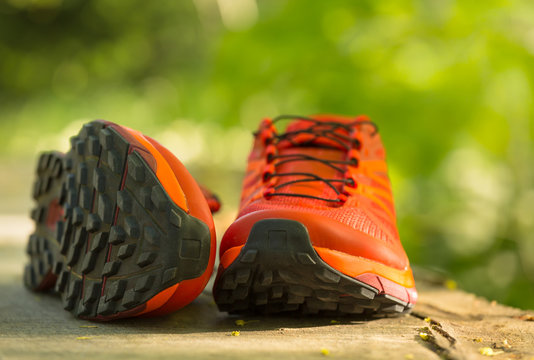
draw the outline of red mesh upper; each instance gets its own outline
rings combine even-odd
[[[311,200],[311,202],[316,202],[315,206],[303,206],[303,201],[297,198],[282,197],[266,201],[259,200],[252,203],[241,211],[237,217],[240,217],[255,211],[261,210],[278,209],[294,210],[301,212],[311,213],[336,220],[377,239],[388,242],[398,238],[394,229],[386,223],[377,219],[373,220],[365,211],[359,208],[348,205],[337,208],[327,208],[322,206],[318,206],[320,201],[316,200]]]
[[[269,167],[266,158],[266,147],[261,129],[268,129],[276,134],[276,130],[268,121],[262,123],[251,154],[243,189],[241,205],[238,217],[260,210],[277,209],[294,210],[300,212],[312,213],[338,221],[377,239],[390,243],[399,241],[395,221],[394,209],[385,161],[385,153],[379,135],[375,133],[375,128],[366,124],[357,127],[357,135],[362,145],[358,152],[359,166],[350,170],[360,186],[360,191],[349,191],[348,199],[342,204],[334,204],[319,200],[300,197],[274,196],[268,199],[263,196],[265,189],[293,180],[306,178],[299,175],[278,178],[265,182],[262,175]],[[277,154],[289,155],[296,154],[305,154],[327,160],[347,160],[348,152],[344,147],[320,136],[309,147],[296,146],[285,140],[281,140],[277,145]],[[323,178],[336,179],[343,179],[346,175],[321,163],[307,160],[289,162],[276,167],[276,172],[280,173],[307,172],[320,174]],[[312,182],[301,182],[281,187],[275,191],[281,193],[304,194],[327,198],[336,198],[336,192],[324,182],[316,181]],[[309,128],[311,122],[296,120],[288,126],[287,131]],[[317,117],[326,121],[355,122],[355,118],[323,117]],[[293,142],[306,142],[313,139],[313,135],[299,134]],[[334,183],[338,190],[346,189],[342,183]],[[349,135],[344,129],[339,129],[340,134]],[[282,158],[275,161],[278,165]],[[320,147],[325,145],[330,148]]]

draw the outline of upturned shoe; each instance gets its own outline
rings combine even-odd
[[[198,296],[206,285],[212,273],[216,251],[214,226],[209,204],[214,211],[220,207],[215,196],[200,187],[180,161],[159,143],[137,131],[106,121],[94,121],[84,125],[79,134],[71,138],[71,148],[65,155],[58,152],[43,153],[39,158],[33,191],[36,207],[31,211],[36,229],[29,239],[27,250],[29,261],[25,267],[24,280],[27,287],[35,291],[54,290],[60,294],[64,308],[78,317],[96,320],[104,320],[143,315],[164,315],[185,306]]]

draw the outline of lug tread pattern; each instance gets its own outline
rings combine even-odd
[[[62,260],[52,257],[46,262],[58,263],[55,290],[60,293],[64,308],[78,317],[102,320],[119,317],[123,313],[139,307],[163,290],[184,280],[195,278],[203,274],[207,267],[211,250],[211,238],[208,226],[185,212],[173,202],[149,166],[142,157],[118,131],[102,122],[92,122],[85,125],[77,136],[71,137],[71,149],[64,158],[62,206],[65,210],[65,217],[60,226],[61,233],[54,235],[57,251]],[[29,282],[34,284],[39,268],[33,266],[24,273]],[[43,188],[48,188],[47,180],[39,177],[39,183],[34,186],[34,195],[39,196]],[[28,251],[42,247],[40,237],[36,235],[29,242]],[[45,158],[39,160],[39,168],[54,169],[52,160]],[[38,208],[34,217],[39,219],[43,216]]]
[[[54,231],[47,226],[47,221],[51,204],[67,193],[64,187],[64,177],[65,171],[62,158],[58,153],[47,152],[41,154],[37,162],[36,177],[32,189],[32,198],[36,201],[36,206],[31,212],[30,216],[35,224],[35,231],[29,236],[26,251],[29,258],[24,268],[23,280],[26,287],[34,291],[46,290],[54,286],[54,277],[60,262],[59,241],[64,231],[64,225],[61,221],[56,224]]]
[[[276,219],[266,219],[255,224],[245,245],[236,259],[230,266],[218,274],[213,291],[215,300],[220,310],[234,314],[276,314],[281,313],[339,315],[355,314],[369,316],[397,314],[410,312],[412,305],[387,294],[383,294],[373,287],[343,274],[326,264],[317,254],[311,244],[307,230],[301,223],[292,220]]]

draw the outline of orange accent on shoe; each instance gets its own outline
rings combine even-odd
[[[135,316],[139,316],[153,311],[162,307],[172,296],[180,285],[180,283],[172,286],[162,291],[148,301],[147,301],[143,310]]]
[[[50,202],[47,212],[46,224],[49,229],[53,231],[55,231],[57,223],[63,216],[64,215],[64,211],[62,207],[59,203],[58,199],[55,199]]]
[[[223,268],[227,268],[235,261],[244,245],[239,245],[241,246],[236,246],[226,250],[225,252],[221,254],[220,260],[220,264]]]
[[[412,272],[410,268],[404,270],[400,270],[386,266],[383,264],[360,257],[354,256],[335,250],[317,247],[314,247],[319,256],[328,264],[342,273],[348,276],[355,278],[366,273],[371,273],[379,275],[407,288],[411,288],[415,286]]]
[[[157,164],[156,167],[156,175],[172,200],[181,208],[185,211],[189,213],[189,207],[183,190],[180,183],[166,160],[163,156],[145,136],[140,132],[126,127],[122,127],[131,133],[150,153],[155,159]]]

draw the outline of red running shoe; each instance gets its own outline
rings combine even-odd
[[[272,120],[267,118],[260,124],[249,159],[238,217],[225,233],[220,246],[220,264],[213,292],[219,310],[234,313],[247,312],[268,313],[293,312],[309,313],[366,314],[401,313],[409,311],[416,302],[417,295],[409,262],[398,236],[393,200],[385,160],[385,152],[375,125],[364,116],[354,118],[326,115],[309,118],[296,116],[282,116]],[[292,119],[285,132],[279,132],[274,124],[283,119]]]
[[[38,291],[54,288],[61,296],[64,308],[80,318],[103,320],[142,315],[160,315],[174,311],[188,304],[201,293],[211,276],[215,258],[215,231],[208,201],[216,211],[220,204],[210,192],[200,188],[184,166],[166,149],[154,140],[136,131],[110,122],[94,121],[83,126],[79,134],[71,139],[72,149],[65,155],[55,152],[42,154],[39,160],[33,194],[37,206],[31,213],[36,225],[34,233],[30,237],[27,250],[30,260],[25,268],[24,281],[28,288]]]

